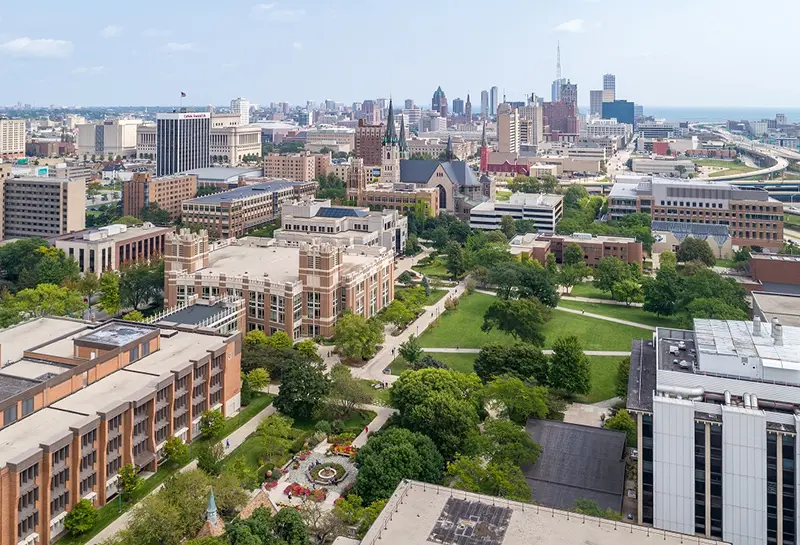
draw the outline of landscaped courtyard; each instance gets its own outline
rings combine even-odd
[[[489,343],[495,342],[508,345],[517,341],[510,335],[495,329],[487,333],[481,331],[484,313],[494,300],[494,296],[481,293],[477,293],[461,298],[459,308],[446,313],[420,336],[420,346],[428,348],[480,348]],[[624,325],[556,310],[552,310],[552,319],[541,327],[546,340],[543,348],[551,348],[554,341],[560,336],[573,335],[577,337],[585,350],[596,351],[629,351],[633,339],[644,338],[650,335],[646,329]]]
[[[621,305],[584,302],[562,299],[558,302],[560,307],[576,310],[583,310],[588,313],[596,314],[613,318],[656,327],[680,328],[681,318],[676,316],[660,317],[653,313],[645,311],[640,307],[629,307]]]

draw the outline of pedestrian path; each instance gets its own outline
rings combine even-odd
[[[371,405],[364,405],[359,408],[371,410],[376,413],[376,416],[368,425],[353,441],[352,445],[357,448],[363,447],[367,442],[369,433],[374,433],[381,429],[391,415],[397,412],[396,409],[381,406]]]
[[[616,323],[629,326],[655,331],[656,327],[629,321],[596,314],[574,309],[570,309],[562,307],[556,307],[556,310],[575,314]]]
[[[255,431],[262,420],[275,413],[275,407],[271,404],[264,409],[228,436],[220,440],[224,448],[225,457],[227,456],[234,450],[243,443],[246,438]],[[98,545],[113,537],[118,533],[126,528],[130,518],[134,509],[131,508],[120,516],[86,543],[89,545]],[[192,470],[197,468],[197,463],[195,459],[179,470],[182,472]],[[150,494],[156,493],[163,488],[163,484],[155,488]]]
[[[472,348],[422,348],[423,351],[427,353],[453,353],[476,354],[480,353],[480,349]],[[603,351],[587,350],[583,353],[588,356],[618,356],[623,357],[630,356],[631,353],[627,351]],[[553,354],[553,350],[547,349],[542,351],[543,354],[549,355]]]
[[[641,307],[644,305],[641,303],[637,303],[635,302],[628,304],[624,302],[616,301],[605,299],[582,297],[567,295],[561,295],[560,298],[566,300],[580,302],[601,304],[621,306],[636,307]]]

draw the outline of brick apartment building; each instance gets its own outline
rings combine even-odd
[[[0,352],[4,363],[0,379],[0,545],[50,543],[65,532],[64,517],[80,499],[90,499],[98,508],[116,496],[119,468],[131,464],[143,471],[156,471],[167,439],[176,435],[189,443],[199,435],[201,412],[218,407],[229,418],[240,409],[240,380],[241,334],[222,335],[186,331],[162,324],[155,326],[116,321],[96,325],[63,318],[41,318],[0,331]]]
[[[283,180],[257,183],[218,193],[195,198],[184,201],[182,205],[182,218],[184,223],[199,228],[206,229],[214,239],[224,239],[242,237],[251,229],[260,227],[276,219],[280,214],[282,205],[286,202],[313,198],[318,185],[316,182],[297,182]]]
[[[312,154],[308,152],[284,155],[280,154],[269,154],[264,157],[263,175],[268,178],[298,181],[311,181],[327,173],[331,160],[331,153],[319,154]]]
[[[394,252],[379,246],[357,246],[346,248],[326,243],[301,243],[294,245],[265,238],[247,237],[237,240],[228,240],[209,245],[207,232],[192,233],[185,229],[167,236],[165,258],[165,305],[172,306],[182,303],[195,294],[201,297],[215,297],[228,296],[242,298],[247,302],[247,330],[259,329],[271,334],[280,330],[297,340],[303,337],[331,336],[338,318],[347,309],[366,318],[374,316],[394,299]]]
[[[369,124],[366,119],[359,119],[355,134],[355,156],[363,160],[365,166],[381,166],[382,162],[381,158],[382,144],[385,128],[385,124]]]
[[[641,243],[632,238],[611,236],[593,236],[589,234],[576,233],[571,236],[541,233],[520,234],[513,238],[510,243],[511,254],[522,255],[538,260],[542,264],[546,264],[547,254],[554,253],[557,263],[562,263],[565,249],[571,243],[577,244],[584,251],[584,262],[590,266],[596,266],[603,257],[613,256],[626,263],[636,263],[641,267],[644,255]]]
[[[770,197],[767,191],[760,189],[743,189],[726,182],[690,180],[681,181],[655,177],[632,177],[618,177],[609,195],[609,218],[616,219],[638,212],[649,214],[653,220],[686,223],[720,224],[728,226],[733,246],[759,246],[778,250],[783,244],[783,203]]]
[[[77,262],[81,273],[88,272],[99,274],[107,270],[118,270],[123,263],[144,259],[147,260],[162,255],[164,250],[165,236],[173,231],[173,227],[159,227],[146,223],[140,226],[131,227],[124,225],[116,224],[69,234],[51,240],[55,247],[63,250],[69,257],[73,257]]]
[[[184,201],[194,198],[197,193],[197,177],[193,175],[177,174],[169,176],[155,177],[150,173],[135,173],[131,179],[123,182],[122,191],[123,215],[138,217],[145,206],[156,203],[160,208],[169,212],[171,222],[181,218],[181,206]]]

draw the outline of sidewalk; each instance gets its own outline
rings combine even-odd
[[[641,307],[644,305],[641,303],[632,303],[629,305],[623,302],[604,299],[582,297],[578,297],[569,295],[561,295],[560,298],[566,300],[580,302],[603,304],[612,305],[622,306],[637,307]]]
[[[261,421],[275,412],[275,408],[271,404],[257,414],[227,437],[220,440],[224,448],[226,457],[234,450],[243,443],[246,438],[256,430]],[[136,507],[134,506],[120,516],[86,543],[89,545],[98,545],[113,537],[119,532],[126,528],[131,515]],[[197,465],[196,460],[193,460],[178,471],[183,472],[196,469]],[[152,491],[150,494],[160,491],[163,486],[163,484]],[[228,441],[230,441],[230,447],[225,446]]]
[[[619,319],[578,310],[560,307],[556,307],[556,310],[584,316],[630,326],[655,331],[656,327],[651,326]]]
[[[430,353],[453,353],[476,354],[480,353],[480,349],[468,348],[422,348],[423,352]],[[630,356],[631,352],[621,351],[601,351],[587,350],[583,353],[588,356],[618,356],[625,357]],[[546,349],[541,352],[546,355],[552,355],[554,350]]]

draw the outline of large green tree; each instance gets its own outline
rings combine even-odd
[[[681,262],[699,261],[710,267],[716,263],[713,251],[707,241],[703,239],[692,237],[687,237],[681,243],[677,252],[677,260]]]
[[[549,378],[548,383],[552,388],[563,391],[571,395],[580,394],[586,394],[590,391],[591,379],[589,360],[583,353],[583,348],[576,336],[566,336],[557,338],[553,345],[553,353],[550,359]]]
[[[99,303],[103,310],[111,316],[115,316],[119,312],[121,303],[120,297],[119,280],[119,276],[115,271],[107,270],[100,277],[99,283],[100,285],[100,294]]]
[[[311,419],[315,411],[330,393],[331,379],[325,374],[325,365],[299,361],[295,362],[284,368],[281,377],[281,385],[278,396],[273,401],[274,407],[284,414],[293,418],[304,420]]]
[[[459,456],[452,462],[447,464],[447,478],[451,481],[451,486],[457,489],[525,502],[530,500],[531,490],[520,468],[507,461],[487,462],[484,458],[476,456]]]
[[[373,319],[368,320],[361,316],[348,312],[339,319],[335,327],[334,338],[338,352],[345,357],[354,359],[367,360],[373,357],[377,351],[378,345],[384,341],[383,329],[380,321]]]
[[[334,409],[338,418],[346,418],[360,405],[370,404],[374,399],[374,390],[368,382],[353,376],[349,367],[341,364],[337,364],[331,370],[330,376],[331,380],[329,398],[330,404]]]
[[[475,451],[493,462],[508,462],[516,466],[534,465],[542,451],[541,445],[533,441],[524,427],[508,420],[498,419],[488,419],[484,424],[484,430],[478,441]]]
[[[530,344],[518,343],[511,346],[504,346],[498,343],[492,343],[484,346],[476,358],[474,365],[474,370],[484,383],[502,375],[512,375],[527,381],[533,380],[540,385],[546,385],[549,361],[539,348]]]
[[[455,278],[460,277],[466,273],[467,267],[463,249],[459,243],[455,242],[451,242],[447,247],[447,256],[445,262],[445,267],[450,274]]]
[[[499,299],[493,302],[486,311],[481,329],[486,333],[496,328],[520,340],[539,346],[544,344],[545,339],[540,327],[550,319],[550,311],[537,299],[525,299]]]
[[[164,277],[163,259],[156,261],[138,261],[125,264],[120,267],[121,276],[119,286],[121,300],[123,305],[138,310],[147,306],[153,300],[159,297],[163,287]]]
[[[630,278],[630,269],[627,264],[616,257],[612,256],[608,256],[601,259],[595,268],[593,285],[600,290],[610,292],[613,296],[613,292],[614,285]]]
[[[485,386],[484,395],[490,407],[506,418],[519,424],[524,424],[530,417],[539,418],[545,418],[548,413],[548,392],[546,387],[527,384],[515,376],[504,375],[495,379]]]
[[[567,266],[574,265],[584,262],[584,252],[578,244],[574,243],[568,243],[564,251],[562,261],[563,261],[563,265]]]
[[[394,427],[384,430],[373,436],[359,452],[356,461],[358,472],[355,491],[367,503],[390,497],[402,479],[411,479],[434,483],[440,482],[444,465],[443,459],[432,440],[423,433],[416,433],[407,429]]]
[[[659,316],[670,316],[676,314],[679,308],[679,298],[681,291],[681,286],[682,280],[673,267],[661,267],[656,275],[655,279],[645,282],[643,287],[644,301],[643,309],[648,312],[652,312]]]

